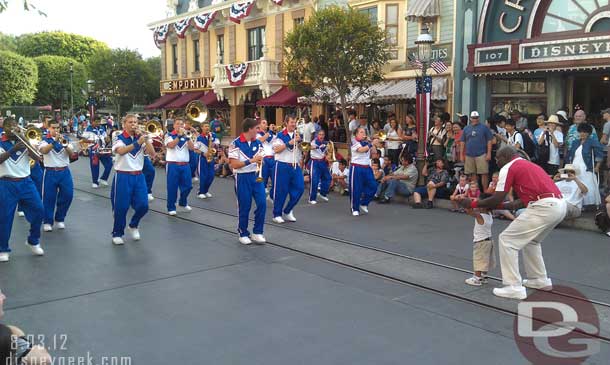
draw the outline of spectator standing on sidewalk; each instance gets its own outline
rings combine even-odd
[[[471,179],[481,178],[483,189],[487,188],[489,181],[489,162],[491,159],[491,152],[493,135],[488,127],[480,123],[480,116],[477,111],[473,111],[470,116],[471,120],[470,125],[466,126],[463,132],[461,140],[465,146],[465,173],[471,175]]]

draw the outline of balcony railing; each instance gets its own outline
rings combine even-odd
[[[281,62],[276,60],[271,60],[263,58],[258,60],[245,62],[248,64],[248,68],[243,85],[238,87],[258,87],[262,91],[263,97],[267,97],[277,90],[283,83],[283,79],[281,73]],[[234,87],[230,85],[225,64],[218,64],[214,66],[214,80],[213,87],[215,92],[218,96],[223,97],[224,91]]]

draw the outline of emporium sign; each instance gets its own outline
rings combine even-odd
[[[551,62],[589,59],[610,58],[610,36],[594,37],[551,41],[532,43],[526,43],[519,46],[520,50],[519,55],[519,63],[528,63]]]
[[[189,91],[203,91],[212,89],[213,77],[201,77],[197,78],[186,79],[170,80],[164,80],[160,81],[160,89],[161,93],[171,93]]]

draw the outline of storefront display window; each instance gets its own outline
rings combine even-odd
[[[528,80],[505,80],[499,79],[492,81],[492,93],[491,98],[493,114],[503,113],[509,113],[515,110],[519,111],[526,115],[535,115],[546,112],[546,106],[547,102],[546,95],[546,84],[545,80],[538,79]]]

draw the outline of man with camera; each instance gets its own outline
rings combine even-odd
[[[587,187],[577,178],[578,168],[571,164],[566,164],[564,168],[559,170],[559,173],[554,178],[555,183],[561,192],[563,197],[567,203],[567,213],[565,219],[573,219],[581,217],[584,197],[588,191]]]

